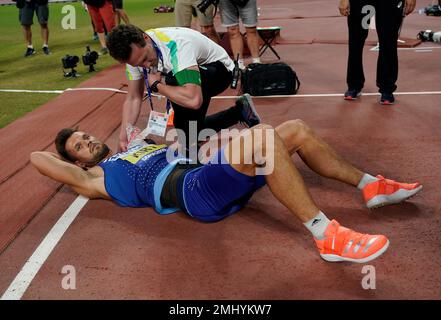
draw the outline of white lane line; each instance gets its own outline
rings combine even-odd
[[[399,51],[414,51],[416,52],[424,50],[426,51],[430,50],[430,51],[438,49],[441,49],[441,46],[436,46],[438,47],[421,47],[403,48],[398,48]],[[376,46],[375,46],[368,50],[373,51],[379,51],[379,45],[378,45]]]
[[[62,93],[66,91],[87,91],[91,90],[98,91],[110,91],[114,92],[127,94],[127,91],[111,88],[69,88],[64,91],[60,90],[47,91],[31,90],[0,89],[0,92],[19,92],[42,93]],[[342,97],[344,93],[326,93],[322,94],[320,93],[318,94],[307,94],[285,95],[254,96],[251,97],[254,99],[283,98],[300,98],[323,97]],[[394,95],[440,95],[441,91],[417,91],[415,92],[394,92]],[[239,96],[216,96],[211,99],[231,99],[236,98]],[[380,93],[363,93],[364,96],[378,96]],[[151,95],[159,99],[165,98],[164,96],[155,94]]]
[[[87,87],[83,88],[69,88],[65,89],[66,92],[71,91],[109,91],[119,93],[127,93],[127,91],[111,88],[100,88],[90,87]]]
[[[79,195],[64,213],[52,228],[31,256],[24,265],[21,270],[1,297],[0,300],[20,300],[26,291],[32,281],[46,260],[53,250],[68,228],[88,201],[89,199]]]
[[[325,97],[343,97],[343,93],[330,93],[328,94],[305,94],[287,95],[283,95],[261,96],[252,96],[253,99],[257,99],[278,98],[302,98]],[[421,92],[394,92],[394,95],[441,95],[441,91],[423,91]],[[211,99],[228,99],[237,98],[237,96],[216,96]],[[379,96],[379,93],[362,93],[363,96]]]
[[[33,90],[15,89],[0,89],[0,92],[20,93],[53,93],[60,94],[64,92],[64,90]]]
[[[421,47],[405,48],[398,48],[398,50],[406,51],[407,49],[407,51],[416,50],[432,50],[441,49],[441,46],[436,46],[438,47]]]
[[[68,88],[64,90],[36,90],[16,89],[0,89],[0,92],[21,93],[47,93],[60,94],[64,92],[75,91],[109,91],[119,93],[127,93],[127,91],[111,88],[101,88],[92,87],[88,88]]]

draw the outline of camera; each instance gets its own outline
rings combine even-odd
[[[77,62],[78,64],[79,60],[78,56],[65,55],[61,60],[62,60],[63,68],[66,69],[73,68],[77,67]]]
[[[79,60],[78,56],[65,55],[61,60],[62,60],[63,69],[73,69],[71,70],[72,71],[67,73],[63,70],[64,76],[64,77],[69,78],[67,77],[72,77],[74,78],[78,76],[77,71],[73,68],[77,67],[77,62],[78,64]]]
[[[88,45],[86,48],[86,52],[82,57],[83,64],[86,66],[89,66],[89,72],[95,71],[94,65],[95,65],[97,60],[99,56],[97,52],[95,51],[90,51],[90,47]]]
[[[425,8],[424,9],[425,14],[428,16],[441,16],[441,4],[439,5],[435,5],[429,6]]]
[[[422,41],[426,41],[441,42],[441,31],[439,32],[434,32],[431,30],[424,30],[426,31],[421,31],[419,32],[417,37]]]
[[[219,0],[202,0],[197,6],[198,9],[204,14],[205,14],[205,12],[210,5],[214,5],[217,6],[219,2]]]

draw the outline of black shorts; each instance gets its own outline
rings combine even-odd
[[[19,10],[19,20],[21,24],[22,25],[29,26],[33,24],[33,20],[34,12],[36,13],[38,20],[39,24],[47,24],[48,20],[49,14],[48,4],[38,4],[34,2],[28,3],[30,2],[26,2],[24,7],[20,9]]]
[[[121,0],[112,0],[113,7],[114,11],[117,9],[123,9],[123,1]]]

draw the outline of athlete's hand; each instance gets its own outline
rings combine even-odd
[[[350,13],[350,7],[349,0],[340,0],[339,7],[340,14],[344,16],[348,16]]]
[[[405,3],[405,12],[404,12],[406,16],[413,12],[415,8],[416,4],[416,0],[406,0]]]

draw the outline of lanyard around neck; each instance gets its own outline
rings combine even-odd
[[[147,94],[150,104],[152,112],[153,110],[153,104],[151,92],[151,88],[148,82],[148,73],[147,68],[143,67],[143,71],[145,83],[147,90]],[[164,67],[163,55],[158,46],[152,38],[150,37],[151,42],[154,48],[158,58],[161,62],[162,66]],[[167,99],[166,108],[168,114],[169,112],[170,106],[170,102],[168,98]]]

